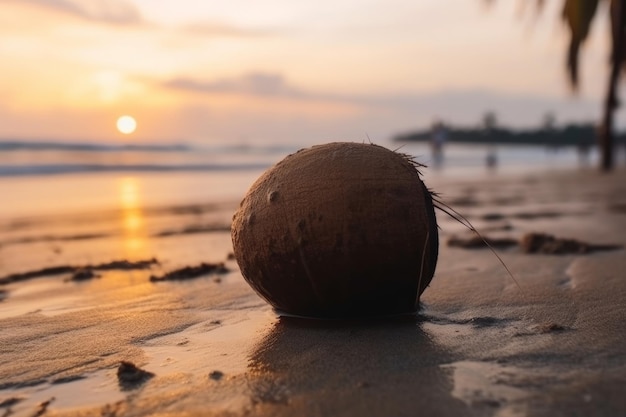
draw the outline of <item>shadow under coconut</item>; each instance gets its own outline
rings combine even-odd
[[[421,327],[421,319],[415,315],[367,321],[347,320],[315,320],[282,316],[258,345],[250,357],[248,385],[252,402],[261,414],[274,415],[461,415],[480,415],[481,409],[469,409],[466,404],[452,396],[453,385],[452,371],[440,366],[455,360],[450,352],[435,343]]]

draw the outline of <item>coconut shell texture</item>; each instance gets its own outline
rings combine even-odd
[[[438,253],[438,233],[432,197],[419,176],[416,163],[405,156],[376,145],[352,143],[331,143],[301,150],[287,157],[264,173],[251,187],[233,218],[232,235],[235,256],[244,277],[254,290],[278,310],[289,314],[316,317],[350,317],[375,316],[416,312],[418,299],[433,277]]]

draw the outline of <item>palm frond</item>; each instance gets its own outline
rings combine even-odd
[[[580,49],[587,37],[598,6],[599,0],[565,0],[562,15],[570,30],[570,42],[567,55],[567,68],[570,81],[573,88],[578,87],[578,59]]]
[[[618,65],[622,66],[625,64],[624,59],[626,55],[626,35],[626,22],[623,15],[626,13],[625,7],[623,0],[612,0],[610,8],[611,28],[612,47],[611,56],[611,63],[614,65]],[[618,49],[622,49],[620,51],[618,54]]]

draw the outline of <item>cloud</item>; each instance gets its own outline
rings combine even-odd
[[[267,36],[272,34],[271,30],[257,29],[247,29],[214,22],[198,22],[194,23],[191,23],[181,27],[180,29],[186,33],[191,35],[215,37],[219,36],[222,37],[258,37]]]
[[[361,108],[358,117],[363,118],[353,123],[365,126],[377,119],[383,125],[383,118],[391,126],[401,130],[415,126],[428,126],[434,118],[439,118],[453,124],[472,125],[480,123],[485,113],[489,111],[495,111],[500,121],[514,127],[538,126],[547,112],[556,113],[559,122],[597,120],[600,113],[600,102],[589,98],[576,98],[517,94],[477,89],[451,90],[445,91],[366,94],[332,93],[311,91],[292,84],[283,75],[275,73],[252,72],[237,78],[228,78],[213,80],[207,80],[181,77],[169,80],[161,85],[167,88],[198,94],[238,94],[254,96],[268,99],[287,98],[303,101],[321,101],[338,104],[347,104]]]
[[[132,4],[123,0],[24,0],[20,3],[29,3],[37,6],[55,10],[64,13],[92,21],[120,25],[129,25],[141,23],[142,19],[141,15],[136,7]]]
[[[198,93],[229,93],[259,96],[287,97],[296,98],[304,98],[308,95],[300,90],[288,84],[282,75],[269,73],[254,72],[245,75],[239,78],[225,79],[220,79],[213,81],[206,81],[189,78],[177,78],[167,81],[163,85],[168,88]]]

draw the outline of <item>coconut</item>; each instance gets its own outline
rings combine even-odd
[[[301,150],[287,157],[265,172],[251,187],[233,217],[232,238],[235,256],[243,276],[255,291],[280,312],[295,315],[317,317],[355,317],[413,313],[417,310],[419,297],[433,277],[438,253],[438,231],[431,194],[421,180],[417,163],[410,158],[377,145],[352,143],[330,143]]]

